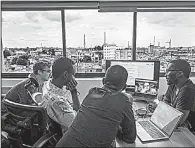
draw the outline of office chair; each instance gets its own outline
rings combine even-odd
[[[8,133],[7,138],[13,148],[25,148],[30,147],[36,144],[37,148],[42,146],[55,135],[55,133],[51,133],[47,131],[47,124],[48,118],[47,120],[47,115],[44,108],[39,106],[35,106],[25,105],[13,102],[6,99],[5,98],[2,102],[4,105],[7,111],[1,118],[1,128],[4,132]]]

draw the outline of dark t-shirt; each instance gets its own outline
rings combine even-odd
[[[24,104],[29,105],[33,103],[33,101],[27,91],[24,87],[25,84],[28,83],[28,79],[26,79],[22,81],[17,84],[8,91],[5,97],[7,99],[14,102]]]
[[[188,110],[190,111],[189,116],[188,115],[186,122],[185,120],[185,125],[186,123],[189,125],[189,129],[192,131],[195,131],[195,85],[191,80],[187,80],[183,86],[179,91],[177,95],[176,94],[176,87],[174,85],[170,85],[165,95],[166,96],[164,100],[163,101],[171,105],[172,106],[177,109]],[[191,124],[188,124],[189,123]]]
[[[128,97],[121,93],[109,93],[106,89],[98,88],[93,88],[86,97],[83,102],[79,111],[78,111],[77,115],[72,124],[62,138],[58,143],[56,147],[64,147],[62,146],[71,147],[110,147],[112,143],[116,136],[120,139],[128,143],[134,143],[136,136],[136,130],[135,121],[132,109],[132,103],[130,102]],[[122,128],[119,131],[119,125]]]

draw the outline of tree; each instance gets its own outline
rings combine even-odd
[[[27,59],[31,56],[26,54],[25,54],[23,55],[22,55],[18,58],[21,58],[27,60],[29,60]]]
[[[43,49],[42,52],[43,54],[47,54],[47,50]]]
[[[49,55],[54,55],[55,57],[55,51],[52,47],[52,50],[50,47],[49,51]]]
[[[87,63],[92,61],[91,57],[86,55],[84,55],[83,60],[84,63]]]
[[[103,47],[102,47],[98,45],[99,46],[95,46],[94,49],[99,51],[103,50]]]
[[[18,57],[14,57],[11,62],[11,66],[12,65],[16,64],[16,62],[18,59]]]
[[[27,60],[23,58],[18,58],[16,62],[16,65],[21,65],[25,66],[28,65],[28,60]]]
[[[3,52],[4,56],[4,58],[8,58],[6,57],[11,56],[11,54],[9,50],[5,49]]]

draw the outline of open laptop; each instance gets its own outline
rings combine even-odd
[[[135,88],[133,96],[134,100],[152,101],[157,97],[158,93],[158,83],[157,81],[142,79],[137,79],[136,77],[135,82]]]
[[[165,103],[161,101],[160,101],[158,105],[153,114],[149,120],[143,120],[136,121],[137,135],[142,142],[147,142],[152,141],[169,139],[173,131],[177,126],[182,117],[183,113],[179,111]]]

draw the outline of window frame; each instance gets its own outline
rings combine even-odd
[[[126,1],[121,3],[120,1],[85,1],[62,1],[58,0],[56,1],[3,1],[1,2],[2,6],[2,11],[49,11],[54,10],[61,11],[62,36],[63,52],[63,56],[66,56],[66,35],[65,24],[66,26],[65,17],[65,12],[66,10],[75,9],[97,9],[99,13],[100,12],[132,12],[134,13],[133,18],[133,32],[132,41],[133,46],[132,51],[132,60],[136,60],[136,47],[137,39],[136,41],[137,29],[137,13],[142,12],[195,12],[195,2],[191,1],[173,1],[167,2],[169,1],[148,1],[150,2],[142,1]],[[0,74],[2,78],[27,78],[29,73],[8,73],[4,72]],[[76,73],[76,77],[79,78],[89,78],[104,77],[105,73]],[[160,73],[160,77],[164,77],[166,73]],[[191,76],[195,76],[195,72],[191,72]],[[2,47],[1,50],[3,50]]]

